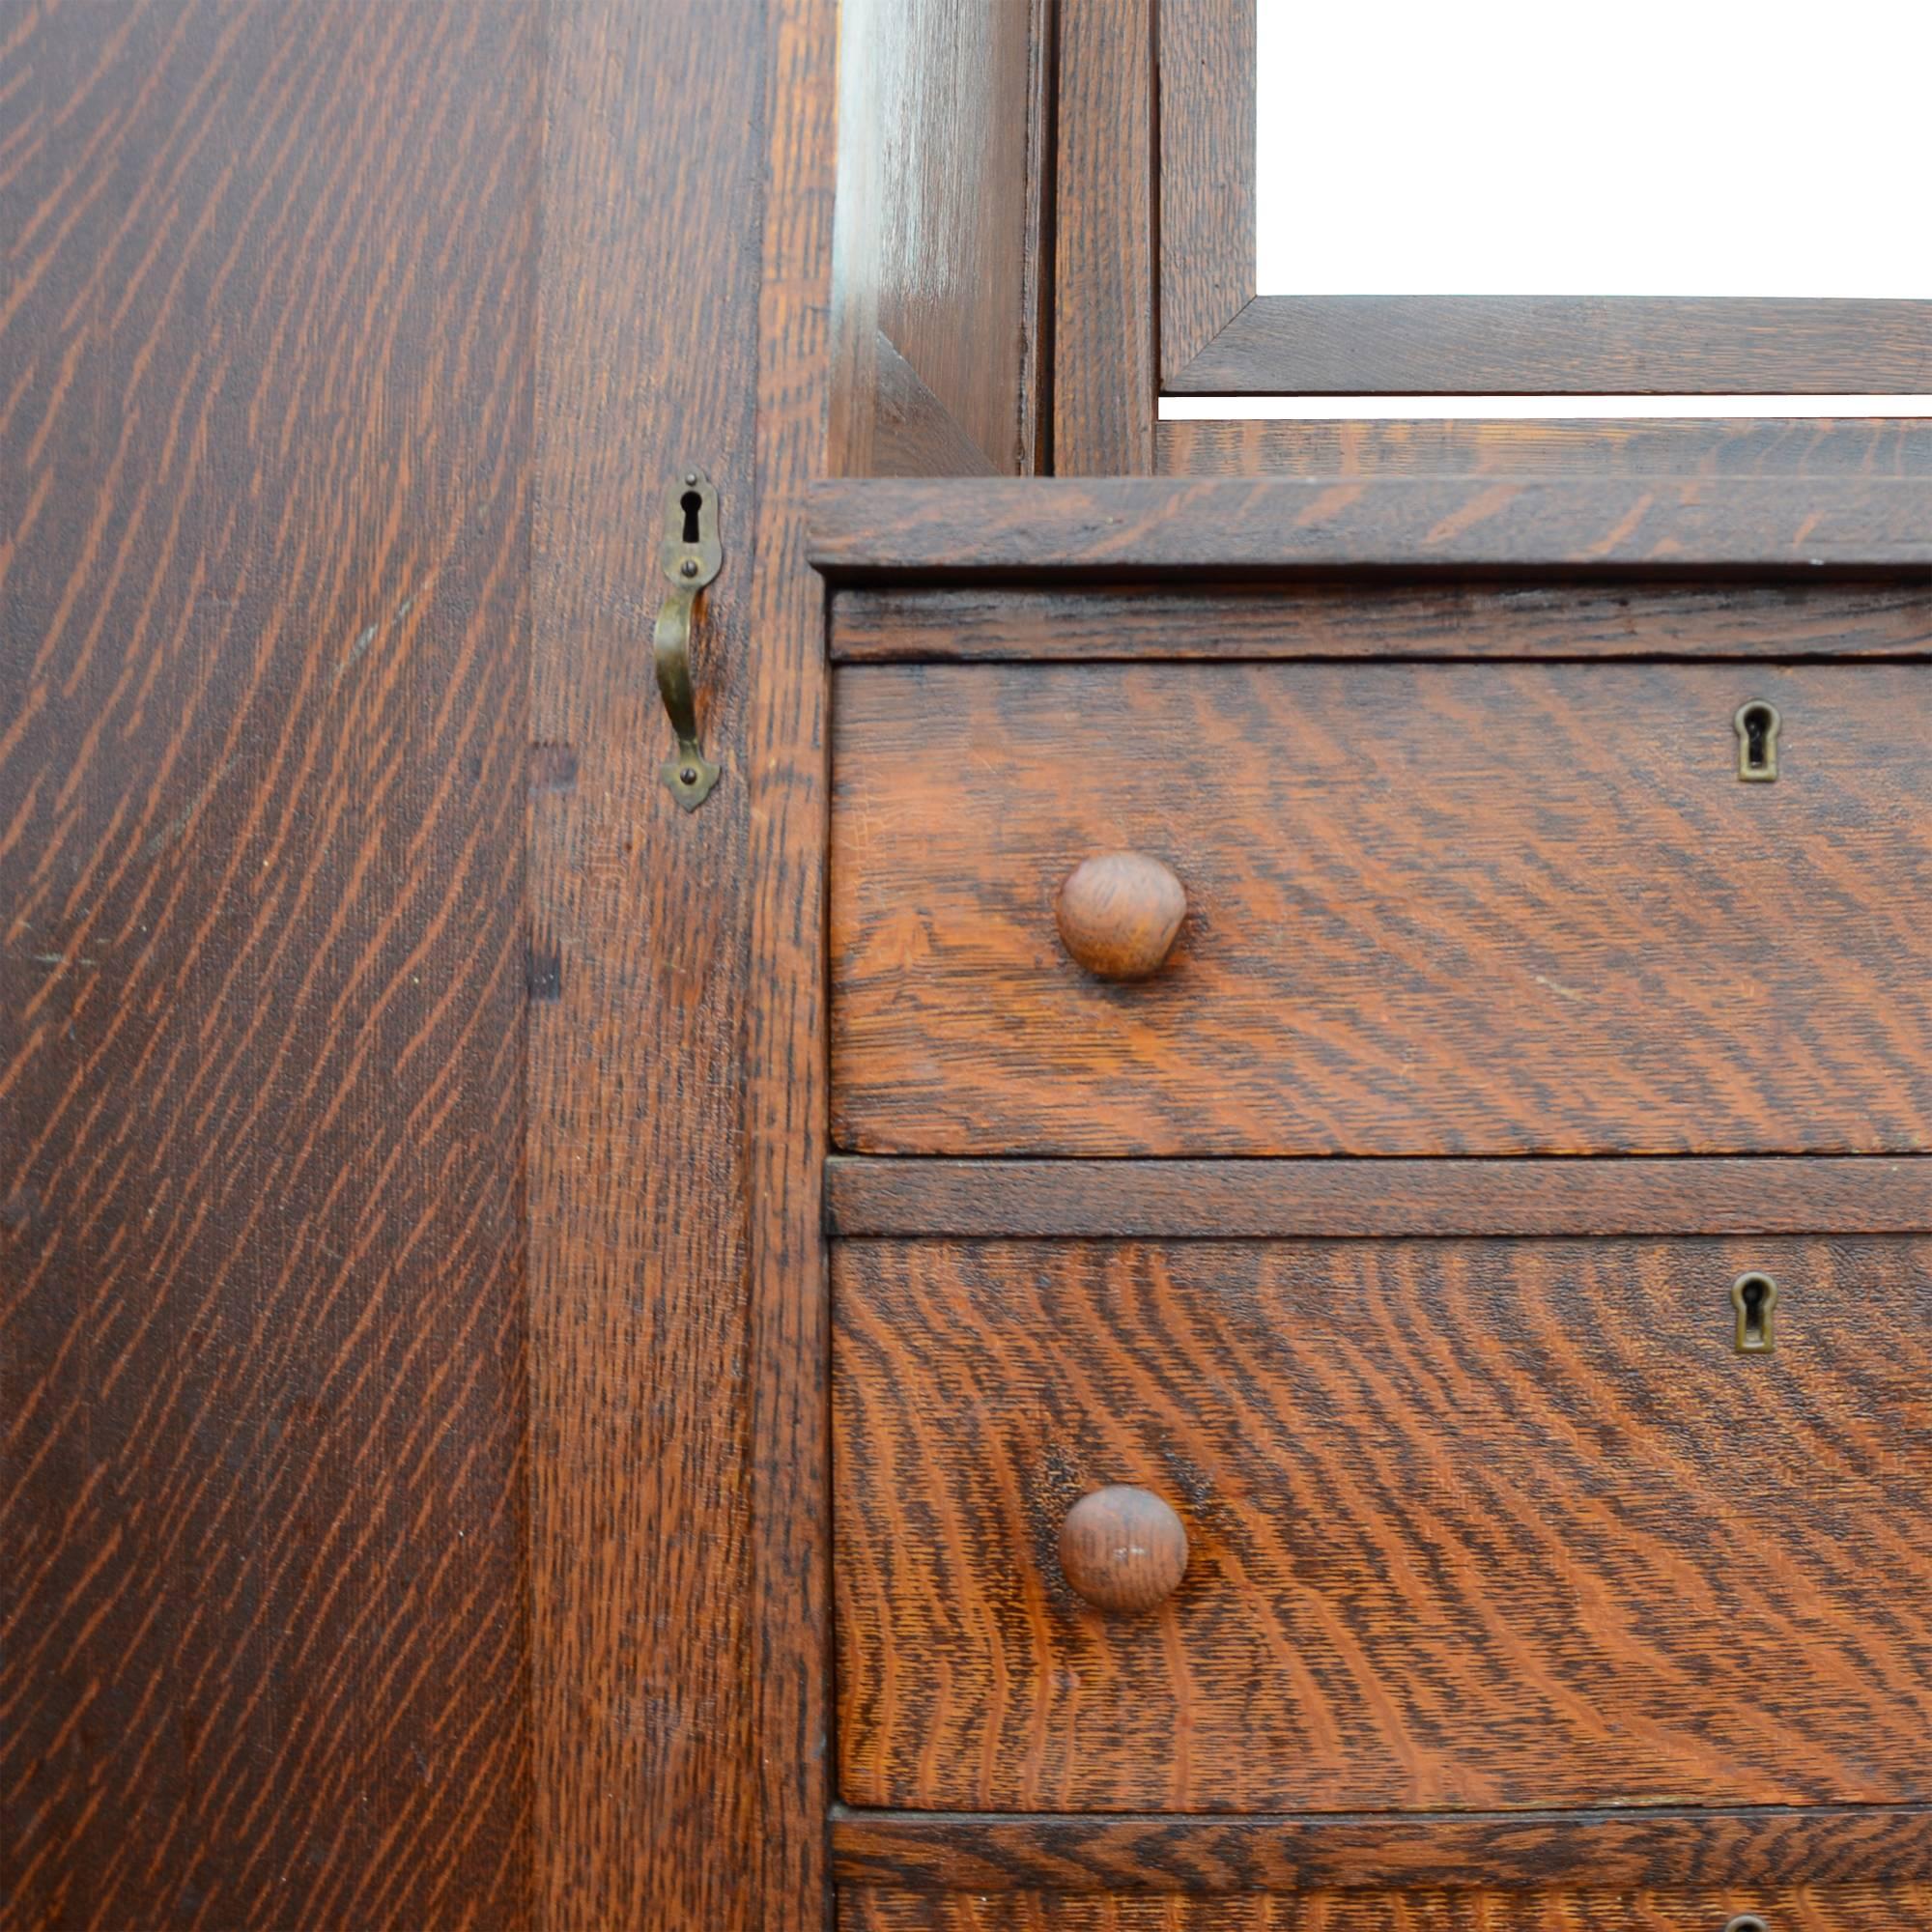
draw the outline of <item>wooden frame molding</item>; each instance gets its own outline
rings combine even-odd
[[[825,798],[823,603],[798,530],[803,479],[821,472],[826,440],[836,9],[825,0],[765,0],[725,30],[696,5],[645,14],[611,0],[567,0],[551,10],[539,317],[530,730],[527,1202],[530,1293],[531,1711],[535,1829],[530,1922],[544,1929],[703,1925],[718,1932],[817,1932],[825,1920],[823,1736],[830,1603],[823,1417],[827,1313],[818,1187],[826,1102],[817,1027]],[[686,463],[701,463],[718,485],[726,565],[705,596],[699,701],[705,745],[724,773],[702,810],[684,812],[658,777],[668,725],[645,690],[656,502]],[[703,191],[665,193],[697,152]],[[659,74],[703,71],[704,87],[663,90]]]
[[[1015,475],[1039,469],[1050,430],[1041,411],[1050,300],[1045,215],[1051,147],[1052,9],[1037,0],[851,0],[841,9],[829,469],[833,475]]]
[[[1256,87],[1254,0],[1162,0],[1159,28],[1158,133],[1161,380],[1166,392],[1184,394],[1918,393],[1932,387],[1932,300],[1300,296],[1257,292],[1254,266]]]
[[[837,1884],[924,1890],[1183,1893],[1197,1895],[1414,1885],[1518,1889],[1585,1884],[1602,1888],[1792,1883],[1812,1886],[1918,1882],[1932,1864],[1932,1806],[1615,1810],[1564,1812],[1252,1815],[979,1815],[834,1810],[831,1860]]]
[[[899,1158],[834,1155],[825,1168],[827,1230],[839,1237],[1233,1239],[1832,1234],[1890,1235],[1932,1232],[1932,1157],[1714,1157],[1563,1160],[1413,1158],[1358,1159],[1084,1160]]]
[[[1515,660],[1604,659],[1750,660],[1918,658],[1932,653],[1932,586],[1897,582],[1739,583],[1722,581],[1646,582],[1634,597],[1628,580],[1497,585],[1479,581],[1385,585],[1367,595],[1358,581],[1315,579],[1298,582],[1292,599],[1264,587],[1055,587],[850,588],[834,600],[830,645],[834,664],[980,662],[1241,661],[1303,659]]]
[[[1060,0],[1058,14],[1058,99],[1054,229],[1053,469],[1061,474],[1150,473],[1153,469],[1158,383],[1154,246],[1155,32],[1153,0]]]
[[[1773,474],[1829,476],[1932,475],[1932,422],[1914,418],[1731,418],[1711,419],[1444,419],[1293,421],[1260,419],[1163,419],[1156,425],[1156,471],[1163,474],[1300,474],[1324,477],[1436,473],[1647,475]]]
[[[1522,478],[1406,476],[1344,481],[1294,477],[832,483],[812,489],[808,531],[810,561],[833,582],[1006,580],[1278,576],[1293,573],[1514,569],[1674,573],[1700,571],[1906,573],[1910,582],[1932,582],[1932,479],[1832,481],[1792,478]]]

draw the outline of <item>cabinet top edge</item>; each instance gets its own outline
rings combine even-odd
[[[1932,585],[1932,478],[1509,477],[1490,475],[1353,478],[843,479],[811,485],[807,503],[808,558],[832,582],[1294,578],[1306,573],[1505,572],[1675,576],[1690,572],[1814,579],[1821,574],[1891,573]]]

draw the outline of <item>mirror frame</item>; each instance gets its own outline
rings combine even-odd
[[[1157,27],[1160,389],[1168,394],[1913,394],[1932,388],[1932,300],[1260,295],[1255,286],[1255,144],[1257,83],[1255,0],[1160,0]]]

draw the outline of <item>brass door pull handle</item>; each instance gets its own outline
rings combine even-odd
[[[691,637],[697,595],[718,577],[723,558],[716,490],[702,470],[689,469],[669,490],[659,563],[670,585],[653,628],[658,685],[677,744],[676,753],[662,765],[662,778],[685,810],[695,810],[712,792],[721,769],[704,757],[698,739],[691,654]]]

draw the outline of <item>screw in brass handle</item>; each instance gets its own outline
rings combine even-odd
[[[691,660],[691,638],[697,596],[718,576],[723,560],[716,490],[702,470],[689,468],[668,493],[660,566],[670,586],[657,617],[654,632],[654,654],[659,690],[677,743],[677,753],[662,766],[662,778],[686,811],[695,810],[709,795],[720,776],[720,768],[704,757],[698,738]]]
[[[1181,1520],[1166,1502],[1144,1488],[1113,1485],[1083,1495],[1066,1515],[1058,1543],[1062,1570],[1070,1587],[1094,1607],[1119,1614],[1149,1611],[1172,1594],[1182,1578],[1188,1559],[1188,1541]]]
[[[1123,851],[1099,854],[1081,863],[1062,884],[1056,901],[1056,921],[1066,952],[1089,973],[1108,980],[1139,980],[1154,975],[1166,960],[1187,911],[1187,896],[1179,879],[1165,864],[1145,854]]]

